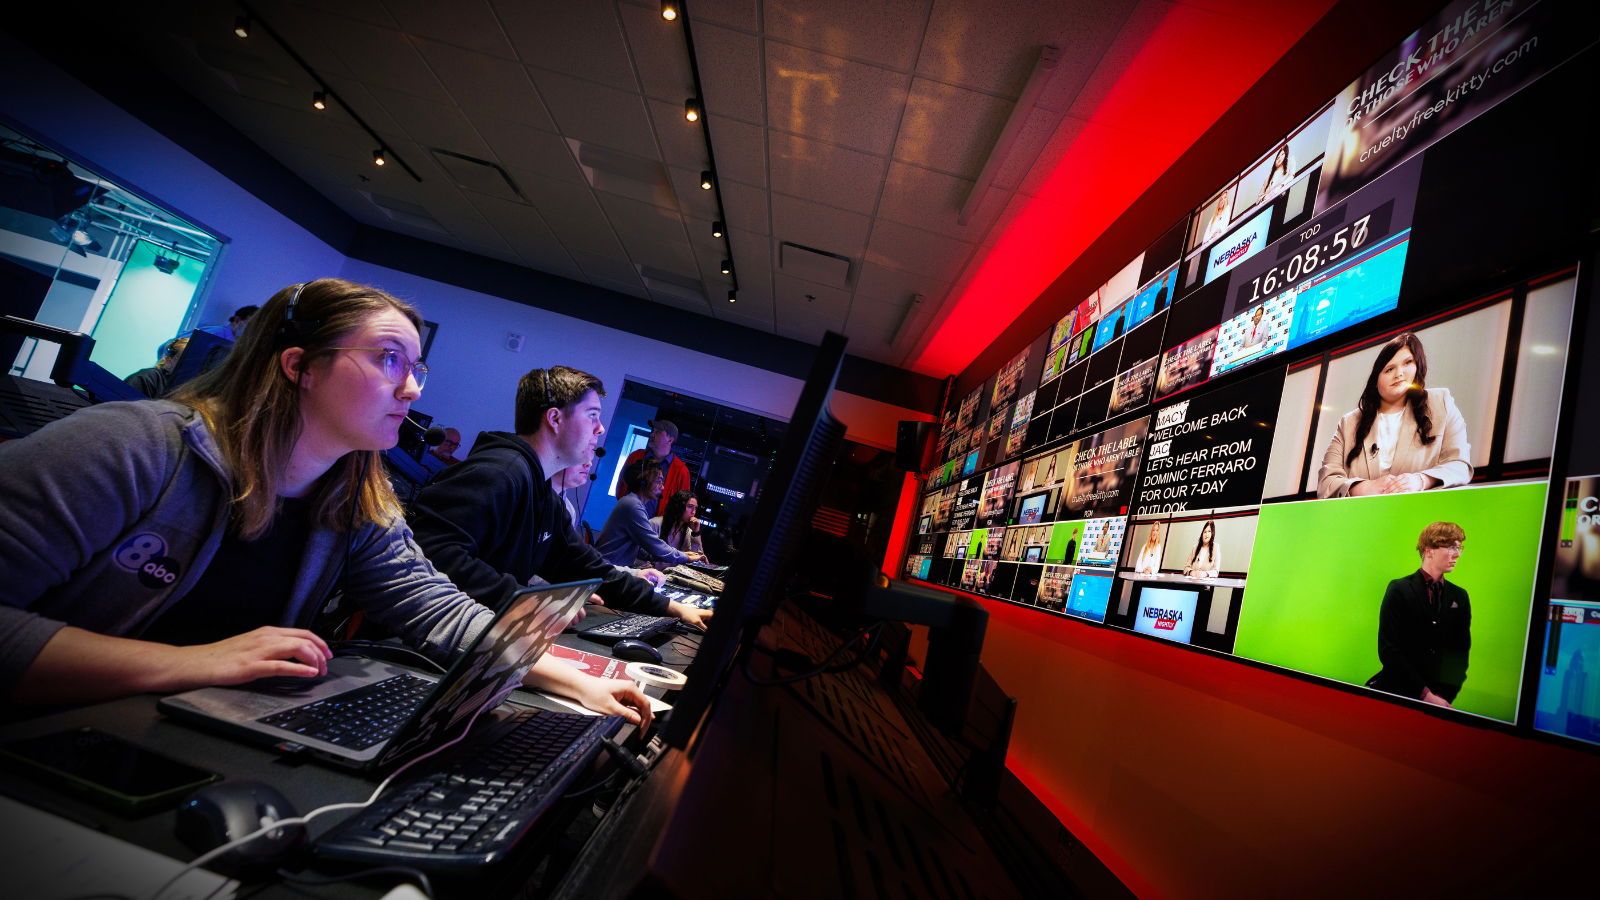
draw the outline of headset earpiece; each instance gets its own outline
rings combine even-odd
[[[284,314],[284,320],[276,332],[279,337],[287,336],[296,339],[304,337],[321,325],[320,320],[297,318],[296,314],[298,299],[302,291],[308,283],[301,283],[295,285]]]

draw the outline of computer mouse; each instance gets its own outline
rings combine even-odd
[[[196,852],[203,853],[250,834],[275,821],[299,817],[295,807],[276,789],[264,783],[252,781],[226,781],[200,788],[181,803],[177,810],[176,836]],[[281,864],[300,848],[305,840],[305,826],[296,824],[268,832],[223,854],[215,862],[223,868],[248,869]]]
[[[618,659],[633,662],[662,662],[662,656],[657,649],[644,641],[633,639],[623,639],[612,646],[612,656]]]

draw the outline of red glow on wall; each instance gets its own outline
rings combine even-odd
[[[1244,0],[1212,4],[1214,10],[1174,4],[1150,15],[1157,21],[1141,21],[1138,12],[1123,31],[1143,33],[1143,42],[1091,110],[1079,109],[1097,91],[1093,77],[1059,128],[1078,131],[1043,185],[1001,235],[913,365],[917,371],[940,375],[959,373],[1062,273],[1334,4],[1329,0],[1294,3]],[[1268,149],[1264,147],[1242,149],[1242,159]]]

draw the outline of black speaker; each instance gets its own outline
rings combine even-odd
[[[919,471],[927,443],[935,423],[923,421],[902,421],[897,424],[896,465],[904,471]]]

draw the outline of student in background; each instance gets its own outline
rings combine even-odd
[[[1218,578],[1221,568],[1220,555],[1215,542],[1216,529],[1214,520],[1208,520],[1204,524],[1195,548],[1184,567],[1184,575],[1196,578]]]
[[[651,524],[655,526],[663,541],[671,547],[684,552],[704,553],[700,530],[700,523],[697,517],[699,502],[697,496],[688,490],[680,490],[669,498],[664,515],[651,518]]]
[[[1430,388],[1426,386],[1427,357],[1418,335],[1405,331],[1381,347],[1356,408],[1342,416],[1327,448],[1319,474],[1318,498],[1404,493],[1464,485],[1472,481],[1471,449],[1464,420],[1447,388]]]
[[[674,454],[673,447],[679,437],[679,431],[675,423],[658,418],[649,422],[652,431],[646,447],[635,451],[625,460],[624,466],[647,459],[656,463],[663,473],[665,480],[662,494],[652,515],[663,515],[668,497],[681,490],[690,490],[691,478],[686,464]],[[630,491],[625,481],[619,481],[617,497],[625,496]]]
[[[161,345],[155,366],[139,370],[127,377],[125,382],[151,399],[158,399],[166,394],[172,371],[189,341],[189,337],[180,337],[168,341]]]
[[[668,566],[704,559],[701,553],[679,551],[667,545],[651,524],[649,511],[655,509],[664,483],[664,474],[652,461],[642,460],[625,466],[622,474],[629,492],[619,499],[609,515],[596,544],[596,548],[608,563],[619,566],[632,566],[637,558],[655,560]]]
[[[1416,546],[1422,561],[1419,570],[1388,584],[1379,613],[1378,654],[1383,668],[1366,683],[1370,688],[1451,708],[1466,678],[1471,646],[1471,607],[1466,590],[1444,579],[1458,564],[1466,534],[1459,524],[1438,521],[1423,528]]]
[[[455,465],[461,461],[454,456],[461,443],[461,436],[459,430],[452,428],[445,428],[445,440],[435,447],[429,448],[427,452],[448,466]]]
[[[227,340],[236,342],[240,340],[246,325],[253,315],[258,311],[259,307],[254,305],[249,305],[238,308],[225,326],[201,326],[198,330],[221,337]]]
[[[272,327],[250,328],[221,366],[180,386],[173,400],[93,405],[0,448],[0,706],[95,702],[145,692],[167,693],[278,676],[324,676],[331,653],[313,627],[336,588],[364,614],[436,661],[448,662],[494,620],[494,613],[460,591],[417,550],[385,473],[380,451],[396,445],[402,421],[428,375],[418,356],[420,317],[411,306],[376,289],[338,279],[323,279],[282,289],[265,305]],[[649,701],[631,683],[588,676],[547,655],[527,675],[527,684],[572,697],[590,709],[649,724]]]

